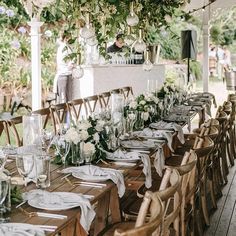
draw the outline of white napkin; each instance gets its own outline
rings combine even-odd
[[[146,176],[145,185],[148,189],[149,188],[152,186],[151,167],[151,165],[149,155],[142,153],[137,152],[135,151],[129,152],[123,151],[119,149],[112,153],[108,153],[107,151],[107,155],[110,157],[120,159],[127,159],[127,158],[131,159],[133,158],[138,159],[138,157],[140,157],[143,163],[143,170],[142,170],[145,176]]]
[[[46,205],[54,205],[56,204],[65,206],[65,208],[72,205],[76,205],[80,207],[81,208],[81,212],[80,223],[86,232],[88,232],[90,228],[92,222],[96,214],[90,203],[90,201],[81,194],[71,193],[66,193],[71,195],[68,198],[68,195],[63,195],[63,192],[49,192],[41,190],[31,190],[31,191],[23,195],[24,200],[26,200],[30,201],[30,199],[33,199],[37,197],[43,197],[45,206]]]
[[[2,223],[4,224],[0,224],[0,235],[3,236],[45,236],[45,235],[44,231],[35,225],[19,223]]]
[[[84,166],[74,167],[70,167],[63,170],[62,172],[65,173],[74,173],[72,172],[87,174],[85,175],[92,176],[103,176],[105,175],[110,179],[117,185],[119,197],[121,197],[124,195],[125,191],[125,187],[123,174],[119,171],[114,169],[108,168],[102,168],[97,166],[91,165],[86,165]]]
[[[157,130],[153,130],[149,128],[144,128],[139,134],[139,136],[146,136],[148,137],[159,138],[157,137],[161,138],[163,137],[162,132],[161,132]]]
[[[179,125],[173,122],[167,123],[169,122],[160,121],[159,122],[150,124],[150,128],[151,127],[155,129],[165,130],[166,129],[172,129],[176,131],[177,131],[177,136],[179,140],[182,144],[186,142],[185,141],[182,127]]]
[[[162,176],[162,170],[164,169],[165,161],[164,153],[163,148],[160,144],[158,144],[158,148],[156,152],[156,154],[154,158],[154,166],[156,170],[160,177]]]

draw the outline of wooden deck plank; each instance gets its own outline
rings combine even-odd
[[[226,228],[226,230],[225,234],[219,234],[218,231],[218,227],[222,225],[223,224],[220,224],[221,219],[225,220],[221,217],[225,214],[227,218],[227,214],[232,215],[230,214],[231,212],[233,207],[231,203],[232,208],[230,209],[230,213],[225,211],[227,210],[225,208],[226,206],[228,210],[229,209],[226,205],[230,205],[230,201],[232,201],[234,205],[234,202],[235,198],[233,199],[228,199],[228,196],[234,191],[233,188],[235,187],[236,177],[235,178],[236,172],[236,166],[233,166],[230,170],[228,177],[228,182],[226,186],[222,189],[222,193],[223,195],[217,202],[218,209],[211,215],[210,220],[210,226],[204,233],[205,236],[219,235],[222,236],[227,235],[228,226],[227,228],[226,225],[223,225],[223,228]]]

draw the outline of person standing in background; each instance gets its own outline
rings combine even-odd
[[[56,93],[57,97],[57,102],[62,103],[69,101],[71,98],[72,75],[72,71],[74,64],[69,58],[69,56],[72,52],[68,44],[69,36],[70,36],[68,32],[69,31],[64,30],[61,34],[61,36],[58,42],[58,46],[56,59],[57,65],[57,72],[54,81],[53,92]]]
[[[122,52],[123,50],[124,44],[125,46],[124,41],[124,35],[122,34],[118,34],[116,37],[116,41],[109,47],[107,49],[107,53],[111,53]]]

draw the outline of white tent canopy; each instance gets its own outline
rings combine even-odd
[[[214,0],[216,1],[208,0],[191,0],[191,2],[190,3],[186,5],[185,9],[187,12],[197,10],[195,9],[200,9],[207,5],[209,2],[213,2],[210,5],[205,8],[205,11],[197,11],[197,14],[202,18],[203,26],[203,64],[203,91],[207,92],[208,91],[209,83],[209,56],[208,52],[209,44],[209,30],[210,26],[209,23],[211,16],[213,12],[221,8],[222,9],[229,8],[235,6],[236,6],[236,0]]]

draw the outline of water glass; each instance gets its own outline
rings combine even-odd
[[[9,220],[5,218],[4,219],[3,214],[5,211],[6,210],[4,205],[3,204],[7,196],[9,189],[10,185],[9,178],[7,177],[5,178],[1,178],[0,181],[0,223],[3,223],[8,221]]]
[[[31,115],[27,115],[23,116],[23,145],[25,146],[35,144],[41,145],[41,139],[42,123],[42,119],[41,115],[37,114],[33,114]]]
[[[34,165],[34,155],[32,154],[19,154],[21,155],[17,155],[16,159],[16,163],[17,169],[20,175],[23,177],[24,181],[25,187],[27,186],[27,178],[33,169]]]
[[[38,188],[45,189],[50,186],[50,157],[46,155],[41,155],[36,157],[36,185]]]
[[[6,152],[5,154],[3,150],[0,150],[0,171],[3,170],[7,159],[7,157]]]

